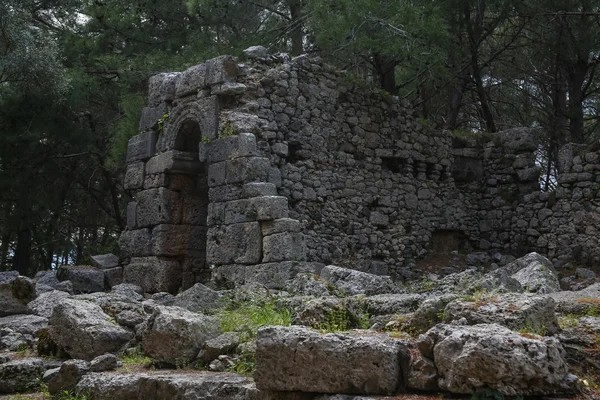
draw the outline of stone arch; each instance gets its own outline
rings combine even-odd
[[[211,139],[217,138],[218,118],[218,99],[214,96],[209,97],[187,102],[182,104],[178,104],[172,109],[162,135],[159,139],[157,146],[157,151],[162,152],[172,150],[181,150],[179,147],[185,144],[181,142],[181,132],[192,132],[197,135],[194,140],[197,138],[199,143],[201,136]],[[182,150],[185,151],[199,151],[197,146],[194,150]],[[198,133],[194,124],[196,124],[199,131]]]

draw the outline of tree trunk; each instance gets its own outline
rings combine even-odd
[[[8,253],[11,235],[10,232],[5,232],[2,236],[1,240],[0,253],[0,270],[4,270],[5,267],[7,263]]]
[[[24,276],[28,275],[28,271],[30,263],[31,255],[31,249],[32,241],[31,243],[32,234],[31,229],[25,228],[18,231],[17,238],[17,245],[13,265],[15,270],[19,272],[19,274]]]
[[[571,141],[577,143],[585,143],[584,122],[584,110],[583,105],[584,97],[583,88],[588,67],[587,62],[580,61],[574,66],[573,66],[568,78],[569,94],[568,98],[569,104],[569,111],[568,113],[570,122],[569,127]]]
[[[288,4],[290,11],[290,21],[291,27],[290,36],[292,48],[291,51],[292,56],[297,56],[303,53],[303,25],[301,20],[302,16],[302,7],[301,0],[288,0]]]
[[[391,94],[396,94],[396,85],[395,68],[399,62],[393,58],[376,52],[373,56],[373,61],[375,72],[378,78],[379,82],[381,88]]]

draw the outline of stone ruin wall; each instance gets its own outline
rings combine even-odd
[[[497,134],[489,140],[456,137],[448,132],[437,132],[417,122],[411,111],[389,96],[351,83],[346,75],[315,59],[277,55],[241,64],[232,56],[219,57],[180,73],[160,74],[150,79],[149,105],[143,110],[140,127],[142,133],[130,140],[125,185],[134,197],[127,210],[128,226],[121,239],[126,281],[140,283],[148,291],[172,291],[212,278],[241,284],[249,281],[276,282],[302,270],[317,271],[325,263],[401,278],[419,276],[413,261],[439,245],[518,253],[534,249],[557,259],[597,261],[597,210],[591,199],[599,197],[595,173],[597,156],[572,157],[569,172],[560,176],[560,189],[554,194],[540,193],[533,141],[528,131],[515,130]]]

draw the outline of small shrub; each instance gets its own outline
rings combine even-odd
[[[238,359],[234,360],[234,365],[228,371],[233,372],[246,376],[252,376],[256,368],[256,360],[255,353],[251,352],[243,352]]]
[[[327,314],[326,321],[318,325],[319,329],[326,332],[338,332],[347,331],[349,328],[349,322],[348,313],[346,309],[333,309]]]
[[[151,358],[142,354],[141,347],[137,345],[135,352],[128,354],[122,354],[121,361],[124,366],[142,366],[148,368],[152,367],[154,364],[154,360]]]
[[[236,133],[232,123],[230,121],[226,121],[222,129],[218,136],[219,139],[226,138],[224,137],[234,136]]]
[[[534,329],[528,321],[526,324],[517,331],[521,336],[531,339],[539,340],[541,336],[545,336],[547,335],[547,331],[546,327],[542,325],[543,326]]]

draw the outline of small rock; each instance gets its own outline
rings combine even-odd
[[[93,359],[90,364],[90,372],[101,372],[113,370],[117,367],[118,358],[113,354],[104,354]]]

